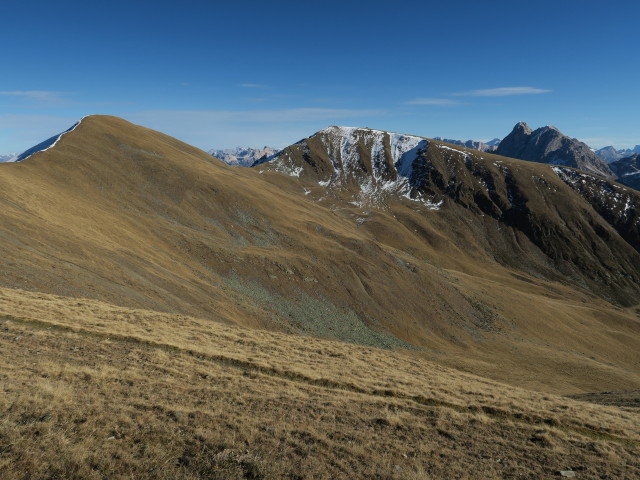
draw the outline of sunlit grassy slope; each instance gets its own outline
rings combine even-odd
[[[385,350],[308,337],[231,326],[193,317],[126,308],[84,298],[73,299],[4,288],[0,292],[0,479],[76,478],[81,479],[126,478],[255,478],[370,478],[395,479],[462,478],[558,478],[560,471],[574,470],[577,478],[637,478],[640,474],[640,422],[637,409],[595,405],[509,386],[415,358],[410,352]]]
[[[591,206],[546,166],[489,156],[473,157],[474,167],[498,186],[500,202],[508,203],[509,190],[529,199],[523,225],[530,219],[545,243],[538,246],[519,229],[484,214],[471,203],[484,192],[456,150],[439,149],[430,160],[442,175],[458,175],[461,198],[447,200],[437,212],[401,197],[381,205],[356,206],[305,180],[276,173],[229,167],[205,153],[160,133],[112,117],[89,116],[48,151],[38,153],[18,164],[0,164],[0,286],[103,301],[111,304],[191,316],[241,326],[341,340],[353,344],[394,349],[406,347],[417,360],[424,358],[515,385],[562,394],[639,388],[640,322],[633,305],[640,287],[635,280],[638,252],[598,216]],[[556,266],[542,248],[551,249],[562,261]],[[35,309],[38,317],[54,314],[48,307]],[[531,179],[547,178],[545,190]],[[511,171],[508,184],[502,170]]]

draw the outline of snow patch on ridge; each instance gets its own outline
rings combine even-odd
[[[631,217],[634,211],[637,207],[635,198],[632,194],[633,190],[613,184],[597,176],[578,171],[564,167],[552,167],[552,170],[557,174],[560,179],[579,193],[586,196],[597,200],[599,204],[607,205],[615,212],[622,216]],[[640,219],[636,219],[635,223],[640,225]]]
[[[578,182],[584,183],[588,181],[598,181],[602,179],[593,175],[578,171],[568,168],[564,168],[556,166],[553,166],[552,169],[565,183],[575,184]]]
[[[43,152],[53,148],[65,134],[69,133],[73,131],[79,126],[82,121],[90,115],[86,115],[88,116],[83,117],[71,127],[67,130],[57,135],[52,137],[37,145],[27,150],[16,157],[13,161],[16,162],[20,162],[30,157],[36,153]]]
[[[439,145],[441,144],[437,145],[438,148],[452,151],[456,153],[463,154],[461,155],[466,156],[469,155],[465,152],[461,150],[455,149],[445,145]]]
[[[384,206],[391,193],[422,204],[428,208],[438,210],[442,204],[426,197],[419,189],[420,175],[416,172],[417,160],[424,162],[420,154],[427,150],[428,140],[422,137],[356,127],[332,126],[318,132],[312,136],[320,141],[332,167],[331,177],[317,181],[320,186],[331,189],[354,192],[351,204],[358,206],[375,205]],[[298,177],[310,166],[296,164],[294,152],[286,149],[271,158],[274,171]],[[302,149],[305,157],[311,153],[306,140],[302,140],[290,148]]]
[[[320,184],[324,186],[340,186],[354,179],[360,188],[352,204],[359,206],[372,205],[383,205],[387,194],[393,193],[413,201],[419,202],[431,209],[438,210],[443,202],[437,203],[422,197],[421,193],[415,191],[412,181],[414,170],[414,164],[420,153],[427,148],[428,141],[420,137],[377,130],[352,127],[330,127],[318,133],[324,134],[321,138],[334,168],[334,173],[331,179]],[[365,152],[370,154],[371,170],[370,174],[365,173],[367,168],[362,157]]]
[[[386,176],[391,166],[387,162],[387,157],[385,151],[385,140],[388,135],[391,158],[389,159],[399,175],[404,176],[410,176],[412,163],[421,148],[426,148],[427,142],[424,138],[376,130],[351,127],[329,127],[319,133],[324,133],[322,140],[332,162],[335,172],[332,182],[345,180],[346,174],[356,172],[364,168],[362,161],[360,147],[370,153],[371,161],[372,175],[375,180],[382,181]]]

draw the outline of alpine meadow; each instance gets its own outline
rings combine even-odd
[[[0,31],[6,69],[0,77],[0,480],[217,479],[224,480],[639,479],[640,469],[640,140],[636,24],[640,7],[543,1],[533,4],[454,2],[448,4],[296,3],[124,2],[55,4],[32,0],[6,6]]]

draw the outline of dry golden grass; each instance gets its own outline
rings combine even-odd
[[[0,286],[98,300],[129,308],[139,308],[291,333],[301,333],[373,346],[415,345],[417,355],[496,380],[543,391],[574,393],[639,388],[640,322],[637,311],[621,309],[592,293],[594,281],[584,274],[589,265],[611,269],[613,277],[599,283],[605,293],[615,291],[631,299],[638,286],[627,272],[638,252],[613,233],[609,242],[587,236],[577,243],[589,246],[589,256],[579,257],[584,267],[560,274],[524,233],[450,201],[437,213],[410,201],[391,202],[386,208],[358,208],[317,185],[307,185],[311,193],[305,196],[303,179],[228,167],[201,151],[166,136],[112,117],[90,116],[53,148],[20,163],[0,165]],[[526,191],[536,212],[547,204],[562,206],[562,218],[575,217],[577,232],[599,223],[590,207],[544,165],[501,159]],[[467,186],[479,184],[460,161],[439,156],[433,163],[443,171],[455,167]],[[497,179],[502,175],[494,157],[476,160]],[[531,178],[547,177],[552,197],[541,196]],[[602,262],[593,255],[610,256]],[[543,210],[553,218],[559,212]]]
[[[418,358],[410,352],[382,350],[305,337],[235,327],[186,316],[128,309],[86,299],[73,299],[11,289],[0,290],[0,479],[91,478],[383,478],[557,478],[560,470],[574,469],[577,478],[637,478],[640,474],[640,421],[637,410],[588,404],[549,394],[532,392],[467,374]]]

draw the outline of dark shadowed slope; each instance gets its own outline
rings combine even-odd
[[[611,163],[610,166],[618,177],[618,181],[623,184],[640,191],[640,154],[635,154]]]

